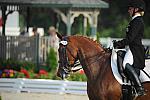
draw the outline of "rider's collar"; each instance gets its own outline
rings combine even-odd
[[[141,16],[139,13],[135,15],[132,17],[132,20],[139,16]]]

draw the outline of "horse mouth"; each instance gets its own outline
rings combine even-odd
[[[62,80],[66,79],[69,75],[70,74],[67,74],[64,72],[61,73],[57,72],[57,76],[61,78]]]

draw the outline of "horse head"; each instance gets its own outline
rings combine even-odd
[[[74,66],[74,65],[78,59],[78,58],[77,54],[78,50],[75,45],[75,43],[70,41],[69,37],[62,37],[58,32],[57,35],[60,39],[61,40],[59,44],[59,50],[58,48],[59,58],[59,66],[57,72],[57,76],[63,78],[61,79],[67,78],[72,71],[72,69]]]

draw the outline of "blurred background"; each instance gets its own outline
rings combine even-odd
[[[121,39],[125,37],[125,33],[128,23],[131,19],[128,14],[127,6],[128,4],[128,0],[31,0],[0,0],[0,78],[17,78],[40,79],[45,79],[60,80],[56,75],[56,70],[58,66],[58,54],[57,50],[59,45],[59,41],[56,36],[55,32],[57,31],[64,36],[77,35],[81,35],[96,39],[99,42],[106,48],[112,47],[112,41]],[[145,28],[143,43],[145,47],[146,51],[146,55],[147,59],[149,58],[150,36],[150,3],[148,0],[144,0],[146,4],[146,11],[144,16]],[[68,80],[73,81],[85,81],[87,80],[83,70],[82,69],[70,76]],[[84,92],[87,90],[85,88]]]
[[[36,77],[39,78],[43,78],[44,76],[38,75],[42,69],[43,73],[47,73],[51,76],[45,76],[47,78],[57,79],[56,75],[54,74],[57,66],[58,66],[58,54],[57,50],[59,46],[59,40],[54,32],[58,31],[60,34],[69,36],[70,35],[81,35],[96,39],[99,42],[106,48],[112,48],[112,40],[118,40],[124,38],[126,33],[125,33],[128,23],[131,19],[128,14],[127,8],[128,0],[121,1],[119,0],[112,1],[112,0],[61,0],[57,1],[53,0],[43,0],[45,1],[37,0],[33,0],[32,2],[29,0],[24,1],[22,0],[14,0],[12,1],[6,0],[4,1],[0,1],[0,8],[1,6],[0,15],[0,60],[1,76],[2,78],[4,69],[12,69],[16,71],[28,70],[30,75],[26,76],[22,75],[21,77],[28,77],[32,78]],[[150,19],[149,21],[150,13],[150,3],[148,0],[144,0],[146,4],[146,11],[144,16],[145,28],[143,43],[147,51],[146,53],[147,58],[149,56],[150,36]],[[74,80],[81,80],[78,78]],[[15,77],[19,77],[20,74]],[[84,77],[83,80],[87,80]],[[6,75],[3,76],[6,77]]]

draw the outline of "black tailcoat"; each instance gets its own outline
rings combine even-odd
[[[145,58],[144,46],[142,45],[142,41],[144,30],[144,23],[142,17],[143,16],[139,16],[137,17],[130,21],[130,22],[127,28],[126,34],[126,38],[120,41],[121,45],[124,46],[129,45],[129,47],[133,55],[134,62],[133,65],[135,68],[143,69],[145,66],[145,60],[144,56]]]

